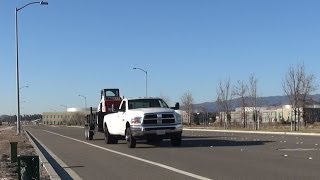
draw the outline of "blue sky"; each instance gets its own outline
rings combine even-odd
[[[143,72],[131,68],[138,67],[148,71],[148,95],[153,96],[169,96],[171,104],[179,100],[185,92],[190,91],[196,103],[213,101],[216,97],[216,90],[219,80],[230,77],[232,81],[247,80],[251,73],[255,73],[258,79],[258,88],[260,96],[283,95],[281,84],[288,67],[302,61],[305,63],[307,72],[315,75],[319,84],[320,72],[320,22],[320,1],[276,0],[263,1],[253,0],[139,0],[123,0],[119,1],[101,0],[86,1],[82,0],[49,0],[49,6],[31,5],[19,12],[19,34],[20,86],[30,86],[21,90],[21,113],[41,113],[45,111],[64,111],[63,105],[70,107],[84,107],[84,101],[78,94],[86,96],[88,106],[98,106],[99,92],[102,88],[120,88],[121,94],[127,97],[145,96],[145,77]],[[14,9],[33,1],[19,0],[0,0],[0,114],[16,114],[16,95]]]

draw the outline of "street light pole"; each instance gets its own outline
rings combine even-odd
[[[86,96],[82,95],[77,95],[80,97],[84,98],[85,102],[85,112],[87,108]]]
[[[65,108],[67,112],[67,106],[63,105],[61,105],[59,106],[65,107]]]
[[[20,100],[20,96],[19,99],[20,103],[19,101],[20,105],[19,104],[20,109],[20,116],[21,114],[21,109],[23,109],[23,106],[22,108],[21,103],[25,103],[26,101],[25,100],[21,101]],[[19,91],[23,91],[22,90],[23,88],[27,88],[30,86],[23,86],[19,88]],[[21,120],[24,120],[22,118],[21,116]],[[18,92],[20,93],[22,92],[20,92]]]
[[[148,85],[147,76],[148,74],[146,70],[139,68],[133,68],[135,71],[137,69],[143,71],[145,74],[145,83],[146,93],[146,97],[148,97],[147,83]]]
[[[16,77],[17,95],[17,132],[18,136],[21,132],[20,121],[20,96],[19,89],[20,91],[19,84],[19,54],[18,33],[18,11],[21,10],[27,6],[33,4],[38,3],[41,5],[48,5],[48,2],[40,1],[35,1],[37,2],[32,2],[25,5],[19,8],[16,8],[15,11],[15,28],[16,46]]]

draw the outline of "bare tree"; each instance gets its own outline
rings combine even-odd
[[[224,116],[223,118],[224,126],[227,130],[231,125],[231,118],[230,109],[231,109],[230,105],[230,101],[232,97],[230,81],[230,78],[228,78],[224,80],[225,81],[220,80],[218,89],[217,90],[217,102],[224,114],[222,115]],[[222,124],[222,118],[220,118],[221,126]]]
[[[169,96],[163,95],[165,94],[160,93],[160,98],[164,100],[169,106],[171,102],[171,101]]]
[[[245,108],[247,104],[246,100],[247,98],[248,88],[247,84],[243,81],[238,80],[237,84],[233,89],[233,93],[232,91],[233,96],[239,97],[241,100],[241,104],[242,114],[243,128],[245,128],[247,127],[246,110]]]
[[[190,126],[191,124],[191,119],[193,111],[193,105],[194,101],[191,91],[190,93],[189,91],[185,93],[181,98],[182,105],[182,109],[186,112],[187,116],[187,121]]]
[[[253,128],[256,130],[259,130],[259,126],[260,126],[259,122],[258,113],[258,97],[257,88],[258,80],[255,75],[256,74],[251,74],[249,77],[249,98],[250,104],[253,109],[253,120],[254,124]]]
[[[312,74],[308,75],[306,73],[304,64],[298,63],[295,67],[291,65],[289,68],[284,80],[283,81],[283,89],[285,93],[288,97],[290,103],[294,111],[294,130],[297,131],[297,114],[298,116],[298,127],[299,129],[300,119],[300,108],[305,108],[306,103],[307,99],[313,91],[315,91],[317,87],[315,84],[315,76]]]
[[[300,100],[300,102],[299,106],[304,110],[309,99],[311,99],[310,97],[311,93],[315,91],[318,87],[319,86],[315,84],[315,75],[312,74],[306,75],[306,73],[302,73],[304,74],[304,77],[302,79],[302,92]],[[308,125],[305,118],[303,119],[304,123],[304,126]],[[300,125],[300,109],[299,111],[299,117],[298,121]],[[304,118],[305,116],[303,111],[303,116]]]
[[[75,113],[71,115],[70,116],[68,121],[68,125],[80,125],[80,126],[84,124],[86,119],[86,118],[85,114],[78,112]]]
[[[287,75],[286,73],[285,78],[283,81],[283,89],[289,100],[289,102],[294,110],[295,114],[295,123],[296,121],[296,109],[298,101],[298,86],[299,80],[297,77],[296,69],[291,65],[288,70]],[[292,124],[292,119],[291,122]],[[299,67],[298,68],[299,70]]]
[[[67,123],[67,115],[65,115],[67,114],[63,115],[62,121],[61,121],[63,125],[66,125]]]

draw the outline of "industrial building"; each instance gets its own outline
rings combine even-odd
[[[72,124],[79,125],[83,125],[86,119],[86,117],[89,113],[90,114],[91,109],[89,108],[67,108],[66,111],[58,112],[57,111],[53,112],[43,112],[42,117],[43,124],[50,125],[65,125]],[[93,113],[94,113],[98,110],[96,108],[92,108]]]

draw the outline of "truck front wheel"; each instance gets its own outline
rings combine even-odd
[[[125,138],[127,142],[128,147],[131,148],[135,148],[136,146],[136,141],[132,135],[130,127],[127,127],[125,135]]]

